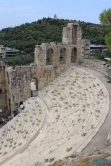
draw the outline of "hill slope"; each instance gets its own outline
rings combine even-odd
[[[10,47],[13,47],[26,52],[29,53],[33,52],[34,51],[34,47],[36,44],[40,44],[43,42],[49,42],[53,41],[57,42],[61,42],[62,38],[62,33],[63,27],[64,27],[70,22],[74,22],[77,20],[68,20],[60,19],[56,20],[49,18],[43,18],[43,19],[30,23],[26,23],[19,26],[17,26],[13,28],[9,27],[1,30],[0,33],[0,44]],[[104,38],[105,34],[105,29],[101,26],[102,25],[89,23],[78,21],[82,29],[83,37],[83,38],[87,38],[91,40],[91,43],[96,44],[105,44]]]

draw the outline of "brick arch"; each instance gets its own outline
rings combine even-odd
[[[72,47],[71,54],[71,63],[75,63],[77,58],[77,48],[75,46],[73,49]]]
[[[78,25],[73,25],[72,30],[72,44],[75,44],[76,46],[77,42],[77,31]]]
[[[46,65],[53,65],[54,54],[54,50],[52,48],[48,48],[46,51]]]
[[[62,48],[60,48],[60,56],[59,60],[60,64],[65,64],[66,62],[66,48],[64,47]]]
[[[0,89],[0,94],[2,94],[2,89]]]

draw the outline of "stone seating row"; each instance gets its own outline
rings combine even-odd
[[[10,158],[11,155],[13,155],[19,151],[20,151],[21,148],[25,147],[25,149],[27,145],[31,140],[34,136],[38,134],[44,123],[45,117],[45,111],[42,103],[39,99],[35,98],[30,98],[29,100],[24,103],[25,109],[15,117],[14,117],[12,121],[11,121],[3,127],[0,131],[0,162],[4,161],[5,159]]]
[[[21,155],[17,155],[5,164],[5,166],[9,166],[13,163],[14,166],[21,165],[23,166],[28,165],[34,165],[37,161],[44,162],[45,166],[61,158],[65,157],[69,155],[75,151],[81,151],[91,140],[98,131],[100,127],[103,123],[108,112],[109,102],[109,96],[107,91],[104,85],[100,81],[90,74],[76,68],[72,67],[66,71],[58,78],[51,83],[51,89],[49,85],[45,87],[46,92],[40,91],[40,96],[41,94],[42,99],[47,105],[49,109],[50,113],[49,118],[47,122],[47,127],[41,131],[39,135],[35,139]]]

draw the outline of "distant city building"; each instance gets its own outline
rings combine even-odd
[[[90,52],[105,52],[103,51],[108,50],[108,47],[105,45],[97,45],[91,44],[90,47]]]
[[[54,18],[55,19],[57,20],[57,15],[55,13]]]
[[[82,39],[82,57],[87,58],[89,57],[90,53],[90,40],[88,39]]]
[[[18,50],[13,48],[9,48],[2,45],[0,45],[0,58],[7,58],[15,56],[19,54],[21,52]]]

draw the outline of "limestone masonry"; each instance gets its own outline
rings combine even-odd
[[[42,43],[41,45],[37,45],[36,44],[34,53],[35,55],[35,59],[34,63],[29,66],[18,66],[14,69],[13,69],[3,62],[0,62],[0,108],[2,111],[1,115],[12,115],[13,117],[13,113],[17,113],[19,108],[22,103],[30,97],[33,96],[37,96],[37,91],[40,90],[44,87],[51,81],[55,78],[68,67],[72,64],[70,63],[76,63],[80,64],[84,62],[83,59],[88,57],[90,52],[90,40],[86,39],[82,39],[82,35],[81,30],[78,24],[79,23],[70,23],[67,25],[68,26],[63,28],[62,41],[62,43],[57,43],[51,42],[50,44],[46,43]],[[35,89],[31,88],[31,85],[35,86]]]
[[[62,159],[66,159],[71,163],[71,157],[81,153],[85,149],[87,152],[87,147],[90,146],[94,147],[98,140],[101,145],[105,139],[105,145],[109,145],[111,142],[111,133],[107,127],[105,127],[107,121],[107,126],[111,126],[110,115],[111,117],[111,106],[110,101],[111,97],[110,86],[107,81],[107,78],[111,78],[111,70],[108,64],[105,62],[90,59],[90,40],[81,38],[82,34],[79,25],[76,23],[69,23],[67,27],[63,28],[62,43],[43,43],[40,45],[36,45],[34,50],[35,62],[28,66],[18,66],[14,69],[8,66],[6,61],[0,63],[0,118],[2,117],[8,116],[9,121],[0,129],[0,165],[5,166],[52,166],[57,161],[64,161]],[[102,137],[100,136],[102,131]]]

